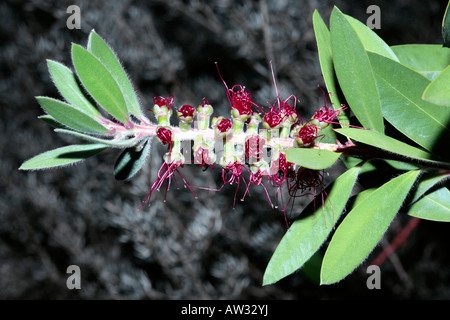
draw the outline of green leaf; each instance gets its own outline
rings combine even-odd
[[[331,100],[334,110],[341,108],[342,104],[339,97],[341,91],[335,74],[332,54],[330,33],[323,20],[317,10],[315,10],[313,16],[313,23],[321,69],[325,84]],[[349,118],[345,112],[339,112],[338,121],[343,124],[349,124]]]
[[[371,29],[367,25],[352,17],[344,14],[344,16],[350,24],[357,34],[363,45],[365,50],[374,52],[396,61],[399,61],[397,56],[387,44]]]
[[[384,132],[384,127],[379,96],[371,65],[364,46],[356,32],[343,14],[334,6],[330,20],[331,42],[334,64],[338,80],[346,99],[349,104],[351,109],[360,122],[365,128],[372,129],[379,132]]]
[[[340,157],[341,153],[334,152],[326,150],[315,149],[309,148],[292,148],[286,151],[286,157],[287,161],[310,169],[317,170],[325,169],[331,167],[337,160]]]
[[[51,60],[47,60],[48,68],[55,85],[64,99],[70,104],[71,104],[80,110],[94,117],[101,117],[99,110],[92,104],[86,96],[83,90],[80,86],[74,73],[68,68],[62,64]]]
[[[410,215],[419,218],[434,221],[446,222],[450,222],[450,190],[444,186],[436,190],[425,195],[411,206],[407,213]]]
[[[54,118],[50,115],[49,114],[45,114],[38,117],[38,118],[42,120],[51,126],[55,128],[59,128],[63,129],[68,127],[66,126],[65,126],[59,122]]]
[[[84,144],[82,145],[72,145],[55,149],[38,155],[28,160],[21,165],[20,170],[25,170],[44,169],[58,167],[76,163],[94,155],[107,148],[108,146],[101,144]]]
[[[335,131],[356,141],[376,147],[387,151],[407,157],[421,160],[428,161],[440,164],[444,164],[448,165],[448,163],[433,160],[433,156],[429,153],[425,151],[409,145],[393,138],[377,132],[369,130],[358,129],[352,128],[343,128],[339,129],[335,129]]]
[[[450,49],[442,47],[441,45],[425,44],[409,44],[405,45],[400,45],[392,46],[391,48],[398,58],[400,63],[412,69],[426,77],[431,81],[450,64]]]
[[[446,107],[450,107],[450,66],[449,66],[440,74],[426,87],[424,93],[423,91],[422,99],[429,102]]]
[[[89,93],[97,102],[101,106],[113,116],[117,119],[124,123],[126,123],[128,119],[128,113],[127,106],[120,88],[116,81],[106,67],[90,52],[78,45],[72,43],[72,60],[77,74],[83,85]]]
[[[89,51],[99,59],[110,72],[121,89],[127,104],[129,112],[139,118],[143,116],[138,99],[131,83],[126,73],[117,56],[104,40],[93,30],[90,34],[87,49]]]
[[[265,272],[263,279],[263,285],[267,285],[276,282],[292,273],[303,266],[320,247],[334,228],[334,224],[329,221],[337,222],[342,213],[352,190],[360,169],[359,165],[350,169],[338,177],[328,189],[328,201],[326,200],[322,207],[317,208],[314,214],[302,219],[295,221],[283,237],[270,260]],[[303,214],[314,211],[315,206],[312,202],[305,210]]]
[[[57,121],[73,129],[84,132],[91,133],[105,133],[109,131],[101,124],[96,119],[73,106],[58,100],[46,97],[35,97],[43,109]]]
[[[450,47],[450,9],[449,11],[450,4],[450,0],[449,3],[447,5],[444,15],[442,23],[442,27],[443,45],[445,47]]]
[[[68,68],[64,65],[58,62],[50,60],[47,60],[48,69],[52,77],[53,81],[58,89],[59,93],[63,96],[66,101],[80,110],[94,117],[101,117],[100,111],[92,104],[86,96],[83,90],[80,86],[74,73]]]
[[[125,140],[113,140],[103,139],[92,136],[78,132],[70,130],[64,129],[57,129],[53,130],[58,133],[68,134],[94,143],[98,143],[114,147],[123,148],[128,147],[133,145],[137,142],[137,138],[132,138]]]
[[[450,131],[448,127],[450,120],[450,108],[448,108],[432,104],[421,99],[422,94],[430,81],[418,73],[407,67],[390,59],[374,53],[368,52],[377,81],[378,88],[380,93],[382,110],[384,117],[397,129],[409,138],[421,146],[430,151],[435,151],[444,150],[448,147],[448,143],[450,136]]]
[[[444,174],[436,170],[432,170],[432,171],[424,173],[414,187],[411,193],[410,198],[408,202],[411,204],[415,202],[419,199],[429,190],[437,184],[444,181],[450,177],[450,173]]]
[[[420,171],[410,171],[399,176],[393,179],[371,193],[363,200],[358,202],[348,214],[336,230],[325,253],[321,271],[321,284],[331,284],[339,281],[345,277],[355,269],[368,255],[377,244],[395,216],[407,195]]]
[[[115,164],[114,171],[115,178],[118,180],[127,180],[134,176],[142,167],[146,161],[148,155],[149,155],[151,141],[146,141],[142,147],[142,145],[137,148],[135,147],[128,148],[123,151],[117,160]]]

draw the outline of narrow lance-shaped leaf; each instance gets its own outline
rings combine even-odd
[[[427,220],[443,222],[450,222],[450,191],[446,186],[442,186],[436,190],[426,194],[420,199],[412,205],[408,211],[408,214],[415,217]]]
[[[328,199],[324,199],[323,205],[318,207],[314,214],[294,222],[282,239],[270,260],[264,275],[263,284],[266,285],[273,283],[287,276],[303,266],[320,247],[327,238],[344,209],[360,170],[359,165],[350,169],[335,180],[329,189],[327,187]],[[304,214],[311,212],[317,207],[313,202],[305,210]]]
[[[95,117],[101,117],[99,110],[91,103],[82,88],[79,84],[74,73],[67,67],[60,63],[51,60],[47,60],[48,68],[55,85],[62,96],[70,104],[71,104],[80,110]]]
[[[335,7],[332,12],[330,21],[331,41],[333,55],[333,59],[337,77],[342,90],[351,109],[357,118],[364,127],[370,129],[380,132],[384,132],[383,117],[381,111],[380,100],[375,80],[370,62],[363,44],[359,38],[357,33],[352,27],[344,15]]]
[[[310,169],[317,170],[325,169],[330,167],[337,161],[341,154],[341,153],[334,152],[326,150],[322,150],[309,148],[292,148],[286,151],[286,157],[287,161],[297,164]]]
[[[420,178],[414,187],[411,193],[410,198],[408,202],[411,204],[415,202],[420,199],[423,195],[437,184],[442,183],[446,180],[450,178],[450,173],[443,173],[437,170],[431,170],[433,171],[423,173]]]
[[[364,48],[368,51],[374,52],[378,54],[382,55],[390,59],[397,61],[399,60],[394,51],[371,29],[367,25],[356,19],[348,15],[344,15],[344,16],[350,24],[356,33]]]
[[[343,128],[339,129],[335,129],[335,131],[356,141],[376,147],[387,151],[407,157],[425,161],[429,161],[438,164],[449,165],[449,163],[434,160],[433,155],[423,150],[409,145],[401,141],[397,140],[393,138],[377,132],[369,130],[365,130],[352,128]]]
[[[323,261],[321,271],[321,284],[331,284],[339,281],[345,277],[350,273],[364,260],[377,244],[395,216],[402,204],[418,175],[420,171],[410,171],[399,176],[393,179],[374,191],[352,209],[339,226],[334,234],[326,251]]]
[[[424,93],[423,91],[422,99],[429,102],[446,107],[450,107],[450,65],[445,69],[426,87]]]
[[[150,150],[151,141],[146,141],[143,145],[136,147],[131,147],[124,150],[116,161],[114,169],[114,175],[117,180],[125,180],[129,179],[135,175],[142,167],[145,163],[148,157]]]
[[[94,155],[109,147],[103,144],[84,144],[82,145],[72,145],[51,150],[44,153],[38,155],[28,160],[21,165],[20,170],[29,170],[44,169],[65,166],[70,164],[74,164]]]
[[[450,139],[450,132],[449,128],[450,118],[450,108],[439,106],[425,101],[421,99],[422,94],[426,87],[430,82],[428,79],[411,69],[406,67],[401,64],[374,53],[368,52],[376,76],[378,89],[382,98],[381,103],[383,115],[393,126],[409,138],[421,146],[430,151],[438,153],[448,149],[448,139]]]
[[[57,128],[57,129],[53,130],[58,133],[68,134],[84,140],[86,140],[95,143],[99,143],[107,145],[113,147],[123,148],[128,147],[133,145],[138,141],[135,137],[125,140],[118,140],[104,139],[85,134],[71,130]]]
[[[440,46],[442,45],[424,44],[409,44],[405,45],[398,45],[390,47],[397,56],[400,63],[408,67],[421,74],[431,81],[445,69],[450,63],[450,49]]]
[[[51,126],[55,128],[58,128],[63,129],[68,127],[64,125],[59,122],[54,118],[50,115],[49,114],[45,114],[38,117],[38,118],[42,120]]]
[[[122,91],[128,107],[128,110],[138,118],[142,117],[143,115],[137,96],[127,75],[117,56],[110,47],[95,31],[91,31],[87,47],[88,50],[99,59],[110,72],[120,87]]]
[[[93,55],[85,49],[78,45],[74,44],[72,46],[72,59],[77,74],[83,85],[89,93],[97,102],[100,105],[113,116],[124,123],[128,123],[128,112],[126,103],[121,90],[119,86],[107,68]]]
[[[89,133],[105,133],[109,131],[101,124],[96,119],[80,110],[70,105],[58,100],[46,97],[35,97],[43,109],[57,121],[73,129],[84,132]]]
[[[322,18],[316,9],[313,14],[313,23],[318,52],[319,59],[322,73],[327,90],[334,109],[336,110],[342,107],[342,103],[339,97],[342,93],[337,80],[335,73],[332,54],[330,33]],[[341,124],[349,124],[349,118],[345,111],[339,113],[338,119]]]

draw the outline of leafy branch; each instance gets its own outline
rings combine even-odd
[[[444,45],[411,45],[389,46],[368,27],[334,7],[328,28],[317,11],[312,14],[320,64],[332,107],[322,106],[307,120],[297,113],[297,98],[292,95],[283,100],[277,93],[273,103],[266,108],[252,100],[251,94],[241,85],[228,86],[222,78],[231,109],[230,118],[212,117],[214,109],[204,97],[197,108],[187,105],[177,107],[172,96],[154,98],[152,112],[156,121],[149,119],[141,106],[131,82],[114,51],[95,31],[91,31],[86,48],[73,43],[71,53],[74,71],[58,62],[48,60],[49,72],[64,101],[48,97],[37,97],[37,101],[45,112],[40,118],[55,127],[55,132],[74,136],[88,142],[47,151],[24,162],[19,169],[29,170],[53,168],[80,162],[108,148],[122,149],[114,168],[115,177],[121,180],[130,179],[146,164],[154,138],[167,147],[162,167],[143,204],[150,201],[152,192],[161,188],[166,182],[166,190],[177,177],[195,194],[179,171],[187,163],[212,168],[215,163],[222,167],[223,185],[245,185],[244,199],[252,185],[264,188],[269,205],[274,205],[267,189],[271,186],[282,203],[280,210],[284,214],[296,197],[311,194],[314,198],[301,214],[289,227],[268,264],[263,281],[264,285],[274,283],[299,269],[331,238],[322,262],[321,284],[330,284],[342,280],[359,265],[377,244],[399,210],[414,217],[436,221],[450,221],[450,193],[446,183],[450,173],[450,156],[447,148],[450,135],[450,78],[449,20],[447,11],[443,20]],[[382,178],[357,194],[354,186],[357,180],[369,171],[375,171]],[[325,187],[323,171],[332,167],[340,159],[346,166],[346,171]],[[173,112],[178,117],[178,126],[171,123]]]

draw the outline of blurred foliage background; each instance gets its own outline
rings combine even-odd
[[[284,98],[294,93],[299,99],[299,112],[308,119],[324,102],[318,85],[323,86],[312,25],[312,13],[317,8],[326,22],[334,5],[363,22],[367,20],[366,8],[373,3],[381,8],[381,29],[375,31],[390,45],[409,43],[441,43],[440,27],[446,1],[432,0],[358,1],[280,0],[238,1],[234,0],[160,1],[78,1],[10,0],[0,2],[0,102],[1,106],[0,123],[0,299],[241,299],[416,298],[450,298],[450,277],[447,224],[423,221],[393,258],[382,265],[382,290],[367,290],[365,265],[337,285],[321,287],[315,282],[318,268],[313,264],[274,285],[261,287],[262,278],[266,265],[286,229],[282,212],[269,208],[262,188],[252,188],[250,197],[233,207],[234,188],[227,187],[221,192],[199,191],[197,201],[188,190],[170,190],[165,203],[163,192],[153,194],[151,207],[137,210],[155,178],[164,150],[155,144],[148,164],[131,182],[115,181],[112,173],[118,150],[109,150],[76,166],[52,171],[18,172],[21,162],[41,152],[78,141],[69,137],[56,135],[48,125],[36,118],[43,113],[33,96],[41,95],[59,97],[47,71],[46,58],[70,64],[70,47],[72,42],[85,45],[90,31],[94,28],[117,52],[136,88],[145,109],[151,108],[153,95],[174,95],[176,105],[199,104],[204,96],[215,108],[215,115],[229,115],[229,105],[214,62],[218,62],[227,85],[244,84],[259,103],[273,102],[275,95],[269,62],[273,63],[279,91]],[[220,170],[201,172],[200,168],[187,166],[181,171],[192,186],[220,187]],[[73,263],[81,267],[82,290],[68,290],[66,268]],[[66,28],[67,7],[74,4],[81,8],[81,30]],[[382,242],[387,244],[406,221],[397,218]],[[309,199],[296,202],[292,214],[298,213]],[[367,264],[384,248],[381,244],[367,259]]]

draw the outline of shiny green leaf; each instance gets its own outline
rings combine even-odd
[[[377,244],[398,211],[411,188],[420,171],[410,171],[399,176],[386,183],[382,186],[369,194],[365,199],[361,201],[352,209],[341,223],[335,232],[325,253],[321,271],[321,284],[331,284],[340,281],[355,269],[364,260]]]
[[[398,58],[400,63],[410,68],[426,77],[431,81],[450,64],[450,49],[442,47],[441,45],[425,44],[409,44],[405,45],[400,45],[392,46],[391,48]]]
[[[408,214],[415,217],[428,220],[444,222],[450,222],[450,192],[448,188],[443,186],[431,192],[426,194],[416,202],[412,205],[408,211]]]
[[[448,163],[433,160],[433,156],[428,152],[418,148],[409,145],[405,143],[388,136],[376,132],[371,130],[367,130],[351,128],[343,128],[339,129],[335,129],[335,131],[356,141],[376,147],[387,151],[407,157],[431,162],[444,164],[448,165]]]
[[[331,44],[333,55],[334,66],[339,83],[347,101],[351,109],[360,122],[365,128],[372,129],[379,132],[384,132],[384,126],[383,119],[378,91],[370,62],[364,46],[357,33],[342,13],[335,7],[332,12],[330,20]]]
[[[418,181],[414,187],[411,192],[410,199],[407,200],[411,204],[415,202],[423,196],[426,192],[439,183],[444,181],[449,178],[450,173],[445,174],[437,170],[432,170],[429,172],[425,172],[418,180]]]
[[[429,102],[446,107],[450,107],[450,66],[449,66],[441,72],[425,89],[422,96],[422,99]]]
[[[388,45],[371,29],[367,25],[356,19],[348,15],[343,14],[357,34],[365,50],[374,52],[393,60],[398,61],[398,59],[396,55]]]
[[[344,209],[358,175],[360,167],[358,166],[350,169],[337,178],[329,188],[327,188],[328,198],[322,206],[316,209],[314,214],[298,220],[293,223],[280,242],[271,258],[264,275],[263,284],[266,285],[276,282],[292,273],[303,266],[321,246],[333,229]],[[315,204],[311,203],[305,210],[304,214],[314,211]]]
[[[77,74],[83,85],[92,97],[96,100],[98,104],[116,118],[124,123],[126,123],[128,119],[128,112],[126,103],[121,90],[119,86],[107,68],[90,52],[78,45],[72,43],[72,59]]]
[[[46,97],[35,97],[43,109],[57,121],[73,129],[84,132],[91,133],[105,133],[109,130],[106,128],[90,115],[85,113],[77,108],[73,106],[58,100]]]
[[[319,170],[328,168],[332,166],[337,160],[340,157],[341,153],[334,152],[326,150],[315,149],[309,148],[291,148],[286,151],[286,157],[287,161],[291,162],[304,167],[315,170]]]
[[[332,53],[331,47],[330,32],[324,22],[317,10],[315,10],[313,16],[313,23],[321,69],[324,80],[332,105],[335,110],[341,108],[342,104],[339,97],[341,90],[335,74]],[[338,121],[343,124],[349,124],[349,118],[345,112],[339,112]]]
[[[450,108],[439,106],[425,101],[421,99],[422,94],[430,81],[423,76],[409,68],[401,64],[374,53],[368,52],[369,57],[377,80],[377,85],[380,93],[382,110],[384,117],[397,129],[409,138],[421,146],[430,151],[441,151],[448,147],[448,142],[450,138],[450,132],[449,128],[450,120]]]
[[[72,145],[55,149],[38,155],[28,160],[21,165],[20,170],[27,170],[44,169],[65,166],[70,164],[74,164],[94,155],[107,148],[108,146],[101,144],[85,144],[81,145]]]

